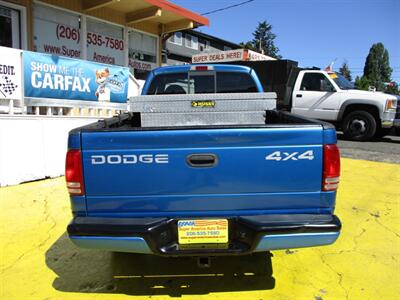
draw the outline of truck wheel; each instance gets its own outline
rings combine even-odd
[[[371,139],[375,135],[377,128],[377,123],[375,118],[370,112],[366,111],[353,111],[347,114],[343,120],[342,127],[345,138],[352,140],[359,141],[366,141]]]

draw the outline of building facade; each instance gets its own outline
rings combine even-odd
[[[163,59],[163,63],[169,65],[174,65],[178,64],[191,63],[192,55],[203,53],[209,53],[229,50],[240,49],[241,47],[237,44],[194,30],[187,30],[173,33],[167,40],[165,43]]]
[[[193,28],[204,25],[208,25],[208,19],[203,17],[165,0],[44,0],[40,1],[32,0],[0,0],[0,46],[10,47],[104,63],[114,65],[130,67],[132,73],[139,78],[143,78],[149,70],[161,65],[161,52],[163,40],[168,34],[184,29]]]

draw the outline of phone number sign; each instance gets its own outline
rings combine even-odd
[[[87,43],[88,59],[94,61],[104,63],[111,64],[124,65],[124,43],[123,39],[116,38],[92,32],[88,32],[86,37]],[[74,42],[79,45],[80,39],[81,34],[79,29],[65,25],[61,24],[57,24],[56,28],[56,32],[57,40],[63,40],[67,42],[67,43]],[[74,57],[77,55],[66,55],[65,56]],[[67,54],[71,52],[70,50]],[[62,47],[61,50],[62,53]]]
[[[123,37],[123,28],[118,26],[93,20],[89,18],[87,20],[87,32],[83,38],[83,33],[79,26],[79,19],[76,15],[39,5],[35,5],[34,10],[34,47],[35,51],[54,55],[64,56],[72,58],[82,58],[82,42],[85,38],[87,44],[83,45],[87,50],[87,59],[92,61],[121,66],[125,64],[125,45]]]
[[[94,20],[87,18],[87,58],[90,60],[102,63],[117,65],[125,65],[125,47],[123,37],[123,28],[118,26]]]
[[[95,33],[89,32],[87,34],[87,58],[90,60],[103,63],[117,65],[124,65],[124,40],[120,39]]]

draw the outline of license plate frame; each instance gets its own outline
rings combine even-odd
[[[177,225],[178,243],[182,245],[201,244],[224,244],[228,243],[229,224],[227,219],[201,219],[189,220],[178,220]]]

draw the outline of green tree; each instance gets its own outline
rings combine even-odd
[[[240,43],[241,46],[245,48],[263,53],[266,55],[279,59],[282,57],[278,54],[280,50],[275,45],[275,41],[276,35],[272,31],[272,25],[271,25],[265,21],[259,22],[257,27],[253,33],[253,38],[251,41],[245,42]]]
[[[339,73],[343,75],[347,80],[352,81],[352,78],[350,70],[348,66],[348,64],[346,60],[345,60],[342,65],[339,69]]]
[[[373,44],[369,51],[369,53],[366,59],[364,69],[364,77],[366,77],[371,85],[375,86],[377,90],[381,91],[385,90],[384,82],[390,82],[392,71],[390,67],[389,60],[389,55],[387,50],[382,43]]]
[[[257,27],[253,33],[253,38],[251,42],[254,47],[266,55],[276,58],[280,59],[282,57],[278,54],[279,48],[275,46],[274,39],[275,41],[276,35],[272,31],[272,25],[264,21],[259,23]]]
[[[247,41],[249,42],[242,42],[238,44],[242,47],[242,48],[251,50],[256,51],[258,50],[253,46],[253,45],[251,41]]]
[[[355,86],[357,89],[364,90],[368,90],[370,85],[370,84],[367,78],[364,76],[358,77],[360,76],[356,76],[355,81]]]

